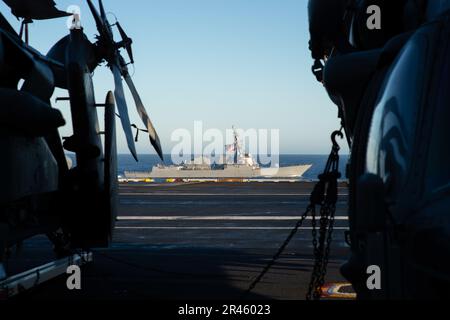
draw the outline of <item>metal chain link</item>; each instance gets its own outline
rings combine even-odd
[[[320,248],[319,252],[315,257],[315,264],[307,296],[307,300],[319,300],[322,295],[322,288],[325,282],[325,277],[327,272],[327,268],[329,260],[329,257],[331,250],[332,239],[333,241],[332,235],[334,230],[335,214],[335,206],[333,205],[325,204],[323,208],[324,213],[322,218],[321,227],[321,231]]]
[[[315,252],[315,261],[308,292],[306,298],[308,300],[319,300],[322,295],[322,288],[324,284],[328,266],[334,228],[337,197],[337,182],[340,177],[339,168],[339,152],[340,148],[335,139],[338,136],[343,137],[342,130],[334,132],[332,136],[333,148],[328,160],[324,173],[320,176],[321,182],[326,184],[326,196],[324,196],[324,200],[321,204],[321,210],[320,231],[318,248]],[[317,234],[313,227],[313,242],[317,240]]]
[[[280,257],[310,213],[312,218],[312,239],[315,261],[306,299],[309,300],[317,300],[321,298],[324,283],[331,250],[332,236],[334,228],[337,197],[337,182],[340,177],[339,168],[339,152],[340,148],[336,141],[337,136],[343,137],[343,127],[338,131],[333,132],[332,136],[333,148],[328,160],[323,174],[319,176],[320,181],[316,185],[311,195],[310,203],[303,215],[271,260],[267,264],[261,272],[252,282],[249,287],[244,293],[242,298],[245,298],[257,285],[263,278]],[[317,219],[316,206],[320,206],[320,222],[319,235],[317,232]]]
[[[272,258],[261,272],[253,281],[243,295],[242,298],[245,298],[256,286],[276,262],[279,258],[298,231],[301,227],[311,211],[314,210],[312,206],[308,206],[305,212],[295,226],[274,256]]]
[[[329,262],[329,258],[331,250],[331,246],[333,239],[333,235],[335,219],[335,213],[336,209],[333,205],[331,209],[330,208],[330,213],[328,229],[328,235],[325,255],[324,256],[324,260],[323,267],[321,275],[320,283],[321,287],[323,287],[326,273],[328,264]]]
[[[312,240],[314,252],[315,257],[318,253],[318,249],[317,230],[317,224],[315,208],[314,209],[312,213]]]

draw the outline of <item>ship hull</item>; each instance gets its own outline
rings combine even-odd
[[[227,165],[224,169],[204,170],[185,170],[172,167],[157,167],[153,168],[152,172],[125,172],[125,177],[128,179],[238,179],[261,178],[271,179],[294,178],[301,178],[305,172],[311,168],[311,165],[304,165],[275,168],[256,168],[233,165]]]

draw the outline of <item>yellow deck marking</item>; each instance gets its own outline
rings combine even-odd
[[[351,283],[331,283],[324,285],[322,288],[322,297],[326,299],[326,298],[331,299],[356,299],[357,297],[356,293],[351,293],[341,292],[341,288],[342,289],[346,287],[351,287]]]

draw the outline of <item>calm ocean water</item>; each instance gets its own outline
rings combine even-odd
[[[280,155],[280,167],[286,166],[308,164],[312,164],[312,168],[305,173],[304,178],[310,180],[315,180],[323,170],[329,155]],[[118,174],[123,175],[124,171],[150,171],[153,166],[161,162],[157,155],[139,155],[139,162],[136,162],[131,155],[123,155],[118,156]],[[340,168],[343,178],[345,178],[345,169],[348,159],[348,155],[341,155]],[[165,164],[168,165],[172,164],[170,155],[165,155]]]

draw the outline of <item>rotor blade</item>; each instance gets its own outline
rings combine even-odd
[[[122,125],[126,138],[128,147],[135,160],[138,161],[138,159],[134,140],[132,132],[131,125],[129,118],[128,111],[123,88],[121,73],[119,68],[116,64],[112,64],[111,69],[114,76],[115,86],[115,90],[114,95],[115,93],[116,102],[120,117]]]
[[[87,3],[94,18],[97,28],[98,29],[100,33],[104,32],[104,24],[102,19],[100,15],[97,10],[93,4],[91,0],[87,0]]]
[[[128,37],[128,36],[118,21],[116,24],[117,27],[121,37],[124,44],[125,50],[126,50],[132,65],[134,62],[134,57],[131,45],[132,45],[132,39]]]
[[[140,97],[130,75],[127,73],[125,73],[124,77],[127,84],[133,96],[136,106],[139,115],[147,129],[149,134],[150,141],[158,155],[163,161],[163,154],[159,138],[157,133],[148,115]]]
[[[100,16],[103,22],[104,27],[108,37],[109,41],[114,42],[113,39],[114,38],[112,28],[107,18],[107,17],[102,0],[98,0],[100,13]]]
[[[106,12],[105,11],[102,0],[98,0],[99,4],[100,14],[104,22],[107,22]]]

